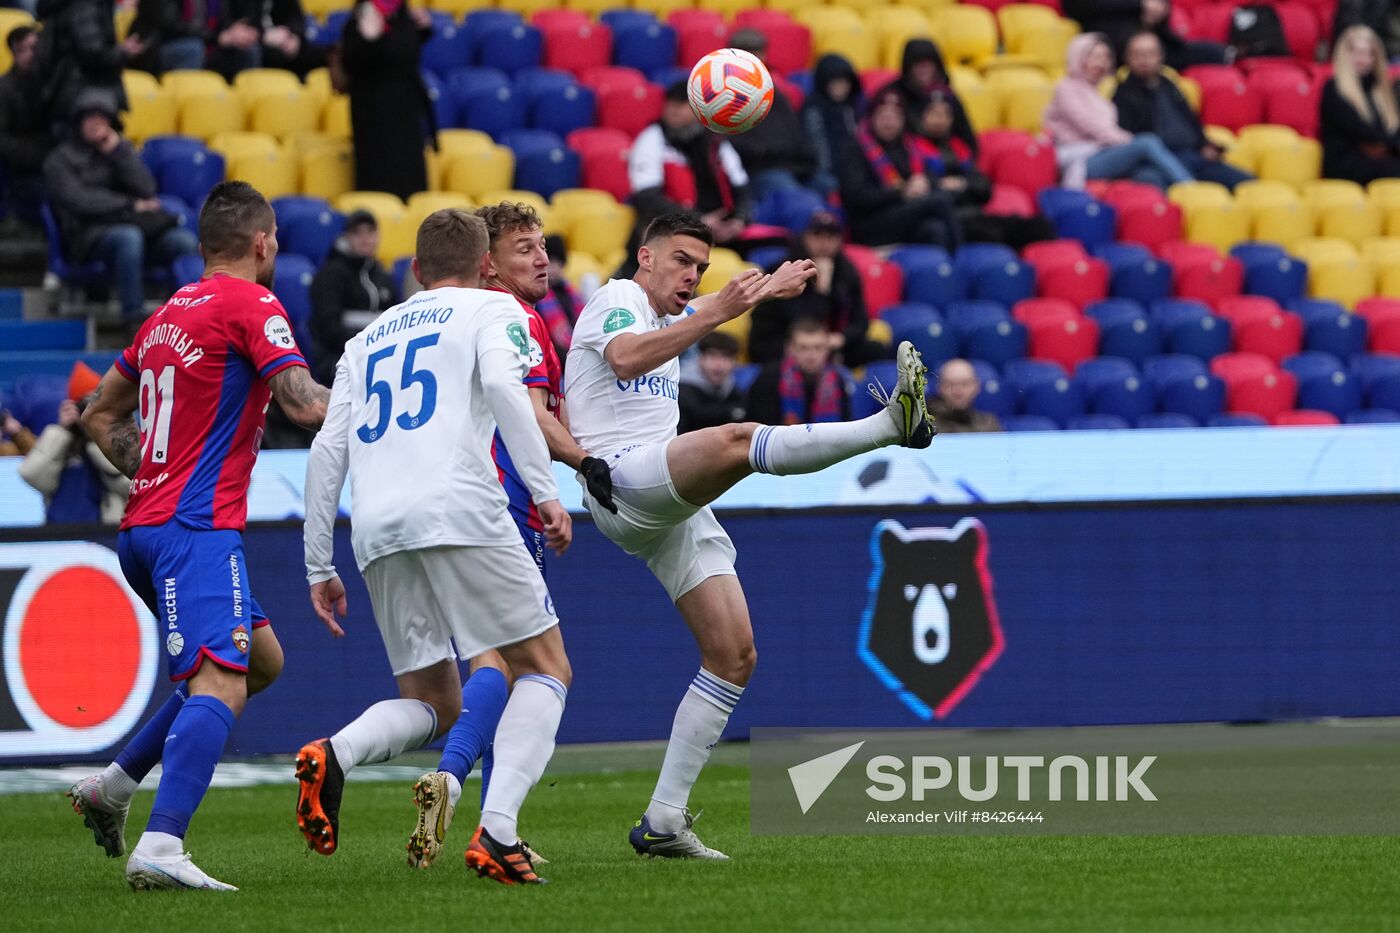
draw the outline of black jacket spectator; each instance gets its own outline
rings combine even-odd
[[[781,170],[789,172],[800,179],[808,176],[816,164],[810,141],[804,136],[801,118],[781,91],[775,90],[772,105],[766,118],[750,131],[734,136],[732,142],[749,174],[769,170]]]
[[[305,41],[305,14],[299,0],[229,0],[212,34],[213,38],[235,23],[243,22],[258,32],[257,50],[251,57],[251,65],[289,70],[303,78],[311,70],[326,64],[325,50]],[[214,46],[210,51],[206,67],[220,72],[230,79],[241,69],[249,66],[249,58],[218,47],[216,38]],[[183,7],[185,0],[178,0],[178,5]]]
[[[112,0],[41,0],[37,17],[43,25],[37,55],[37,65],[43,87],[41,100],[51,120],[62,121],[69,117],[78,94],[86,88],[106,89],[121,110],[127,109],[126,97],[120,74],[131,59],[135,45],[132,38],[123,43],[117,43],[114,25],[114,6]]]
[[[354,149],[356,187],[361,190],[386,191],[407,199],[411,194],[428,189],[423,148],[430,111],[426,90],[419,75],[420,47],[431,32],[419,23],[430,23],[425,11],[412,11],[401,2],[387,18],[380,14],[375,3],[359,2],[346,25],[342,40],[344,70],[348,74]],[[375,31],[382,22],[382,32]]]
[[[1136,32],[1147,30],[1154,32],[1161,41],[1167,65],[1178,71],[1194,65],[1226,63],[1233,55],[1226,47],[1215,42],[1189,41],[1172,30],[1170,24],[1171,0],[1063,0],[1064,15],[1079,22],[1085,32],[1098,32],[1106,35],[1117,58],[1121,60],[1128,39]]]
[[[736,338],[721,332],[712,332],[699,340],[697,365],[683,370],[678,396],[679,414],[678,434],[743,421],[746,417],[744,394],[738,389],[734,375],[739,347]]]
[[[199,66],[203,68],[203,47],[209,42],[213,20],[207,14],[207,6],[203,3],[189,3],[184,0],[139,0],[136,15],[131,25],[130,34],[139,38],[147,46],[140,57],[133,63],[146,70],[158,73],[165,70],[166,66],[162,58],[162,47],[170,43],[187,43],[194,47]],[[186,61],[179,61],[180,65],[194,65],[193,59]]]
[[[1377,87],[1375,77],[1367,75],[1360,80],[1366,106],[1365,112],[1358,111],[1340,92],[1335,79],[1329,80],[1322,91],[1319,136],[1323,151],[1322,176],[1329,178],[1348,179],[1364,185],[1377,178],[1400,177],[1400,133],[1388,126],[1377,107],[1375,97]]]
[[[33,51],[23,48],[37,43],[37,34],[25,27],[16,27],[10,40],[11,53],[16,53],[15,64],[0,80],[0,161],[13,184],[23,178],[33,179],[41,174],[43,161],[54,144],[48,121],[38,102],[40,88],[33,61]]]
[[[977,138],[960,100],[952,89],[943,57],[937,46],[929,39],[910,39],[904,49],[900,77],[880,90],[877,97],[891,91],[899,95],[909,126],[917,127],[922,111],[932,92],[939,91],[948,97],[953,107],[953,135],[962,141],[975,157],[979,151]]]
[[[397,300],[392,276],[376,259],[371,248],[368,255],[362,255],[346,237],[341,237],[325,262],[317,272],[311,287],[312,315],[309,325],[316,349],[316,378],[327,386],[332,383],[345,343],[367,324],[370,318],[391,306]],[[352,215],[348,230],[358,217]]]
[[[826,54],[818,62],[814,71],[813,90],[804,103],[800,116],[802,133],[810,140],[815,160],[813,185],[828,194],[837,187],[834,153],[840,152],[855,138],[861,94],[861,85],[856,71],[849,61],[840,55]]]

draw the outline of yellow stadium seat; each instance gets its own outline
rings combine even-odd
[[[1318,234],[1322,237],[1334,237],[1344,239],[1360,249],[1367,240],[1381,236],[1384,224],[1384,216],[1381,210],[1367,201],[1355,204],[1344,204],[1318,210]]]
[[[996,21],[991,12],[983,7],[965,4],[958,4],[940,9],[932,17],[934,37],[939,44],[945,57],[949,62],[958,61],[977,63],[994,55],[998,46],[998,35]]]
[[[985,84],[986,80],[980,70],[972,66],[959,64],[950,64],[947,71],[949,84],[961,94],[961,88],[968,84]]]
[[[232,91],[226,89],[219,93],[194,94],[183,99],[179,107],[179,130],[181,134],[207,140],[220,133],[232,131],[242,131],[246,123],[241,102]]]
[[[1191,181],[1174,184],[1167,191],[1167,198],[1187,211],[1196,207],[1232,204],[1230,191],[1222,185],[1215,182]]]
[[[1260,179],[1284,181],[1300,191],[1306,182],[1319,178],[1321,167],[1321,146],[1315,139],[1300,138],[1288,147],[1272,148],[1262,153],[1259,159],[1256,174]]]
[[[400,258],[415,255],[417,232],[422,220],[404,214],[387,221],[379,220],[380,241],[376,256],[386,266],[390,266]]]
[[[134,6],[118,7],[114,12],[114,29],[117,41],[121,42],[127,37],[134,22],[137,10]],[[7,33],[0,33],[1,37]]]
[[[22,10],[7,8],[0,8],[0,73],[8,72],[11,68],[13,61],[7,42],[3,41],[10,31],[21,26],[31,25],[35,22],[30,14]]]
[[[1321,212],[1337,206],[1365,204],[1366,200],[1365,188],[1354,182],[1340,179],[1318,179],[1305,184],[1302,189],[1303,200],[1316,211]]]
[[[996,56],[981,63],[981,72],[985,81],[1003,91],[1025,87],[1054,86],[1043,68],[1012,56]]]
[[[1370,261],[1378,269],[1382,269],[1390,265],[1400,265],[1400,238],[1392,237],[1373,237],[1360,244],[1360,253],[1363,259]]]
[[[710,254],[710,265],[697,287],[697,294],[707,294],[719,291],[737,274],[747,268],[756,267],[744,261],[740,255],[734,251],[723,247],[714,247]]]
[[[491,149],[467,155],[450,156],[446,160],[443,185],[445,190],[457,192],[468,196],[478,203],[484,203],[482,195],[507,188],[513,180],[514,164],[514,154],[506,147],[493,145]]]
[[[844,55],[859,72],[880,66],[880,46],[875,32],[862,23],[848,27],[824,25],[819,28],[813,28],[813,55],[815,59],[825,54],[834,53]]]
[[[348,141],[340,141],[334,146],[322,146],[306,152],[301,158],[302,174],[302,194],[333,201],[343,194],[352,190],[354,186],[354,166],[352,149]]]
[[[1028,85],[1005,88],[1002,93],[1002,115],[1001,126],[1034,134],[1040,133],[1043,115],[1054,93],[1053,85],[1046,83],[1038,85]]]
[[[578,208],[570,223],[565,226],[567,242],[570,249],[578,248],[588,253],[598,255],[608,255],[619,250],[625,250],[631,232],[635,223],[635,211],[630,206],[616,203],[607,204],[595,203]]]
[[[1079,26],[1071,20],[1059,19],[1055,28],[1033,31],[1022,36],[1015,50],[1017,54],[1034,58],[1051,73],[1052,77],[1058,77],[1065,69],[1069,42],[1079,33]]]
[[[230,87],[221,75],[213,71],[193,70],[178,70],[165,73],[161,79],[162,85],[168,89],[181,104],[189,97],[195,95],[228,93]]]
[[[677,10],[690,8],[694,6],[693,0],[635,0],[631,5],[635,9],[653,14],[658,20],[665,22],[669,14]]]
[[[1193,112],[1199,113],[1202,93],[1199,83],[1192,78],[1181,76],[1173,80],[1176,85],[1186,99]]]
[[[566,235],[576,223],[579,216],[589,209],[607,208],[615,205],[616,201],[610,193],[594,189],[574,188],[556,191],[549,201],[552,220]]]
[[[1279,182],[1271,181],[1251,180],[1240,184],[1233,190],[1233,196],[1236,203],[1252,212],[1267,207],[1302,203],[1297,193],[1289,186]]]
[[[1393,298],[1400,297],[1400,262],[1392,262],[1383,266],[1377,266],[1378,271],[1377,280],[1377,294],[1384,297]]]
[[[437,137],[438,150],[444,157],[481,152],[489,149],[495,144],[490,135],[478,130],[449,128],[439,130]]]
[[[980,81],[974,84],[968,82],[956,90],[974,130],[980,132],[1000,126],[1002,122],[1003,102],[1001,91]]]
[[[320,123],[321,108],[314,95],[298,87],[288,91],[258,97],[249,114],[249,127],[255,131],[264,132],[282,138],[301,132],[317,130]]]
[[[402,218],[406,212],[406,206],[396,195],[384,192],[355,190],[344,193],[335,199],[334,204],[338,211],[347,214],[357,210],[365,210],[374,215],[381,228]]]
[[[871,319],[867,326],[866,339],[890,347],[894,347],[893,332],[888,322],[878,319]]]
[[[124,135],[139,143],[153,136],[175,134],[178,127],[178,112],[174,98],[169,91],[153,83],[139,90],[132,90],[129,85],[127,93],[130,108],[124,119]]]
[[[439,210],[452,208],[472,211],[476,205],[464,195],[456,192],[428,191],[413,194],[408,200],[405,212],[405,219],[411,221],[415,230],[426,217]]]
[[[715,331],[727,334],[732,337],[738,342],[740,350],[739,355],[740,362],[749,362],[748,345],[748,339],[752,326],[752,308],[744,312],[738,317],[725,322],[716,327]]]
[[[1315,220],[1311,210],[1299,202],[1293,202],[1251,208],[1252,238],[1257,241],[1275,242],[1291,251],[1296,242],[1314,237],[1315,231]]]
[[[848,29],[860,31],[869,31],[870,27],[859,13],[845,6],[832,6],[812,4],[803,4],[789,11],[794,19],[807,26],[814,34],[825,29]]]
[[[1274,124],[1252,124],[1241,128],[1237,134],[1242,144],[1256,148],[1261,151],[1276,146],[1288,146],[1297,141],[1299,137],[1295,130],[1290,127]]]
[[[542,196],[535,192],[516,189],[507,188],[484,193],[477,201],[482,206],[496,205],[502,202],[515,203],[525,203],[534,209],[544,229],[550,229],[550,215],[549,206]]]
[[[302,0],[301,7],[305,14],[323,20],[331,13],[350,9],[353,5],[354,0]]]
[[[1034,33],[1058,30],[1059,16],[1051,7],[1038,4],[1022,3],[1012,3],[1001,7],[995,12],[1004,46],[1008,52],[1017,53],[1022,52],[1022,44],[1028,36]]]
[[[278,141],[270,135],[262,133],[243,131],[218,133],[207,141],[208,147],[224,156],[227,163],[231,165],[235,159],[243,157],[283,151]]]
[[[247,152],[227,161],[227,176],[231,179],[243,180],[249,183],[269,199],[299,193],[299,166],[293,158],[275,146],[272,150],[259,153]]]
[[[1338,302],[1348,309],[1353,309],[1358,301],[1373,296],[1376,290],[1376,278],[1375,271],[1371,264],[1359,258],[1309,261],[1309,277],[1308,292],[1309,296]]]
[[[1374,180],[1368,184],[1366,191],[1368,200],[1384,211],[1388,211],[1392,208],[1400,207],[1400,178],[1383,178]]]
[[[1310,264],[1331,261],[1347,260],[1359,258],[1359,250],[1347,240],[1331,237],[1320,237],[1316,236],[1297,241],[1292,246],[1292,253]]]
[[[605,269],[600,260],[580,250],[569,248],[567,252],[567,259],[564,266],[564,274],[567,280],[587,293],[608,279],[612,269]]]
[[[314,95],[324,108],[326,102],[335,94],[332,87],[328,68],[319,68],[311,71],[307,74],[304,84],[304,88]]]
[[[159,90],[161,86],[157,78],[153,75],[147,72],[134,69],[125,69],[122,73],[122,80],[124,88],[127,94],[140,93]]]
[[[739,12],[753,8],[756,4],[750,0],[701,0],[693,6],[722,14],[727,19],[731,19]],[[780,4],[770,4],[769,8],[788,11],[794,10],[803,5],[799,0],[787,0]],[[647,9],[646,3],[650,0],[643,0],[632,4],[639,9]]]
[[[918,8],[896,4],[870,6],[863,13],[865,21],[875,32],[884,54],[884,67],[900,68],[904,44],[911,38],[930,38],[931,28],[928,16]]]
[[[307,131],[292,134],[280,141],[281,146],[300,163],[307,154],[317,149],[328,147],[340,149],[346,145],[346,141],[317,131]]]
[[[1239,141],[1235,134],[1227,128],[1212,125],[1203,127],[1203,133],[1209,142],[1225,150],[1229,150],[1239,146]]]
[[[320,131],[337,138],[349,139],[353,136],[350,111],[349,99],[348,95],[334,95],[325,102],[321,112]]]
[[[233,86],[243,99],[246,107],[250,109],[257,98],[271,94],[285,93],[302,89],[302,84],[292,72],[283,69],[261,68],[250,68],[240,72],[234,77]]]
[[[1400,237],[1400,207],[1396,208],[1391,208],[1385,211],[1385,228],[1384,232],[1387,237]]]
[[[1227,199],[1220,203],[1201,202],[1185,206],[1185,237],[1188,241],[1213,245],[1222,253],[1227,253],[1235,244],[1250,239],[1250,212]]]

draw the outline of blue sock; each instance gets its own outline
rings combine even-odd
[[[483,750],[481,761],[481,790],[480,807],[484,808],[494,763],[494,741]]]
[[[198,695],[188,699],[172,724],[164,748],[164,768],[146,830],[183,838],[193,814],[206,792],[234,721],[234,713],[220,700],[210,695]]]
[[[462,689],[462,713],[449,731],[438,769],[452,774],[462,783],[476,761],[489,748],[509,695],[507,681],[502,671],[483,666],[472,675]]]
[[[167,700],[128,743],[117,757],[115,763],[134,781],[139,783],[162,757],[166,736],[186,700],[188,693],[188,683],[182,681]]]

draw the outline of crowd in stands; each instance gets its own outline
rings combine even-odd
[[[815,259],[820,275],[804,296],[763,306],[716,334],[687,359],[683,428],[743,417],[779,421],[849,417],[865,410],[858,386],[884,372],[896,341],[910,338],[943,373],[944,431],[1400,420],[1400,398],[1385,394],[1400,366],[1400,239],[1400,117],[1386,47],[1399,39],[1390,4],[1351,0],[1249,4],[1204,0],[1061,0],[909,5],[719,8],[643,2],[597,13],[511,1],[494,8],[398,1],[142,0],[114,15],[111,0],[39,0],[36,23],[0,11],[11,66],[0,82],[0,160],[7,213],[47,227],[51,270],[70,285],[110,286],[129,324],[199,271],[191,225],[204,191],[222,177],[245,177],[275,199],[284,247],[277,287],[324,381],[346,336],[412,289],[405,263],[418,220],[438,207],[520,199],[542,212],[550,238],[550,294],[539,307],[562,354],[587,294],[611,274],[630,274],[637,234],[652,216],[682,207],[700,213],[719,243],[706,291],[748,263],[771,267],[791,256]],[[684,77],[700,54],[729,43],[768,62],[778,87],[768,120],[737,138],[705,132],[688,106]],[[1312,386],[1323,375],[1348,386],[1337,395]]]

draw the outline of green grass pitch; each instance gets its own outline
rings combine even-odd
[[[134,895],[124,885],[121,860],[107,860],[58,793],[0,795],[0,925],[6,930],[412,931],[779,930],[1375,930],[1400,927],[1400,839],[1372,837],[773,838],[749,835],[746,748],[723,745],[692,799],[706,811],[697,828],[707,842],[731,853],[728,864],[640,860],[626,843],[626,833],[650,794],[660,747],[628,750],[566,749],[526,805],[522,823],[531,842],[552,861],[541,870],[551,883],[543,888],[507,889],[467,872],[461,854],[475,823],[477,785],[470,783],[441,861],[426,873],[405,867],[403,848],[415,814],[408,783],[352,782],[347,787],[340,852],[328,859],[309,852],[293,826],[294,783],[210,791],[193,824],[188,844],[201,867],[243,889],[232,896],[175,891]],[[153,799],[149,789],[134,804],[127,841],[134,843]]]

